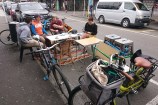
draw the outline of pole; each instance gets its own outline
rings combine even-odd
[[[73,15],[75,15],[75,0],[74,1],[74,10]]]
[[[84,1],[84,7],[83,16],[85,16],[85,0]]]

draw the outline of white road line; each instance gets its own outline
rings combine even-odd
[[[98,26],[109,27],[110,28],[117,29],[130,32],[135,33],[141,34],[141,35],[153,37],[158,38],[158,36],[153,35],[151,34],[138,32],[127,29],[121,29],[116,27],[103,25],[101,24],[97,24]],[[86,21],[81,20],[77,20],[70,17],[68,17],[68,19],[81,22],[86,23]]]
[[[158,94],[157,96],[147,103],[146,105],[158,105]],[[151,78],[150,82],[158,86],[158,82],[152,79]]]
[[[158,86],[158,82],[152,79],[150,79],[150,82]]]
[[[156,97],[151,100],[151,101],[146,104],[147,105],[158,105],[158,94]]]

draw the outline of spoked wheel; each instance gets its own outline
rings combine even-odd
[[[63,94],[66,98],[67,100],[71,91],[71,89],[68,82],[66,78],[63,74],[61,68],[60,70],[59,66],[55,65],[53,72],[53,74],[55,78],[56,82],[59,87],[59,88]]]
[[[4,30],[0,32],[0,40],[3,44],[8,45],[13,45],[15,42],[12,41],[11,38],[10,30],[8,29],[6,30]]]
[[[80,85],[78,86],[77,87],[73,89],[71,93],[68,101],[68,105],[93,105],[93,104],[90,100],[81,89]]]

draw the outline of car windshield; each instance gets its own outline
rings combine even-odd
[[[33,10],[42,10],[43,8],[40,4],[36,3],[30,3],[28,4],[21,4],[20,6],[22,11]]]
[[[17,4],[12,4],[11,7],[14,11],[15,10],[17,6]]]
[[[138,10],[149,11],[145,5],[141,3],[135,3],[136,6]]]
[[[47,5],[43,3],[41,3],[41,5],[43,8],[47,8]]]

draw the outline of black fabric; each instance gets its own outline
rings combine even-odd
[[[142,56],[142,52],[140,48],[139,50],[136,51],[133,55],[130,60],[132,64],[133,62],[134,64],[134,60],[137,56],[138,57]]]
[[[91,25],[89,23],[88,25],[88,21],[85,25],[85,31],[87,32],[91,32],[91,35],[96,35],[97,33],[97,25],[95,23]]]

